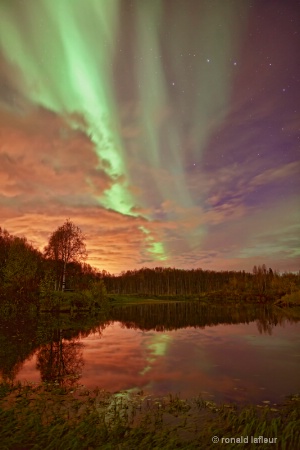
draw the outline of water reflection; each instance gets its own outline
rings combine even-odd
[[[185,303],[174,303],[136,305],[113,309],[109,318],[92,317],[48,316],[41,317],[27,330],[25,325],[17,326],[20,343],[19,349],[9,328],[0,328],[0,339],[6,343],[6,354],[0,353],[0,370],[4,376],[29,381],[56,381],[62,384],[71,384],[77,381],[91,388],[97,386],[112,391],[139,389],[156,394],[179,393],[184,396],[197,395],[201,392],[214,400],[248,402],[270,400],[277,401],[282,397],[299,389],[300,370],[299,339],[300,324],[295,311],[287,311],[258,305],[222,307],[215,305],[208,307],[197,302]]]
[[[59,334],[57,338],[54,335],[54,338],[50,343],[43,346],[38,350],[36,367],[40,372],[42,381],[47,382],[56,382],[62,385],[71,385],[77,382],[81,376],[82,370],[84,365],[83,354],[83,343],[73,339],[70,341],[63,340],[62,335],[62,330],[59,330]]]
[[[23,314],[21,316],[11,317],[11,320],[3,320],[0,315],[0,379],[11,382],[13,381],[18,373],[21,369],[25,360],[34,354],[36,347],[35,343],[37,326],[37,317],[29,315]]]
[[[144,330],[153,330],[161,332],[175,330],[188,327],[202,328],[222,324],[248,324],[255,321],[259,332],[271,335],[274,327],[278,325],[282,325],[286,322],[295,323],[299,321],[299,318],[295,318],[278,308],[259,305],[243,305],[220,307],[220,305],[204,305],[198,302],[177,302],[173,303],[155,304],[134,305],[121,308],[116,308],[112,310],[111,316],[114,320],[122,322],[125,327]]]
[[[29,360],[36,361],[36,369],[40,370],[42,381],[54,381],[59,379],[59,383],[69,383],[79,377],[84,362],[82,353],[83,345],[79,340],[93,332],[100,334],[108,323],[100,315],[71,316],[67,314],[54,315],[46,314],[39,316],[22,311],[22,314],[4,320],[0,318],[0,380],[13,382],[24,367],[24,363]],[[27,381],[31,381],[31,374],[28,374]]]

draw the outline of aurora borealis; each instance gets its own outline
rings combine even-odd
[[[0,225],[13,234],[24,235],[42,250],[51,232],[69,217],[86,233],[90,264],[113,273],[141,267],[170,266],[219,270],[252,270],[253,264],[264,264],[277,270],[299,270],[300,118],[300,12],[298,1],[209,0],[0,0]]]

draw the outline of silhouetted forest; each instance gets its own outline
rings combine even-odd
[[[53,232],[43,253],[34,247],[25,237],[21,238],[12,235],[0,228],[0,305],[7,298],[16,305],[31,303],[38,305],[41,298],[49,296],[52,291],[65,289],[79,291],[90,289],[93,283],[104,283],[108,295],[121,294],[168,297],[181,296],[213,296],[216,300],[227,294],[233,297],[238,295],[242,299],[251,301],[254,297],[263,302],[280,298],[286,294],[290,294],[300,289],[300,273],[286,273],[280,274],[264,265],[254,266],[252,273],[241,271],[217,271],[197,269],[185,270],[168,267],[144,268],[137,270],[129,270],[118,275],[111,274],[104,270],[100,271],[79,258],[72,258],[64,256],[66,252],[60,257],[60,246],[66,232],[75,230],[75,241],[80,243],[81,255],[85,250],[80,229],[67,220],[64,225]]]
[[[82,291],[86,289],[90,289],[92,283],[99,281],[102,277],[101,272],[82,261],[69,258],[66,263],[66,257],[59,258],[58,252],[54,251],[51,253],[48,246],[46,246],[43,253],[37,249],[24,237],[17,237],[0,228],[0,303],[9,297],[11,302],[20,306],[25,305],[29,303],[38,304],[40,299],[48,295],[53,291],[62,289],[65,274],[67,273],[67,287],[73,290]]]
[[[291,273],[280,274],[270,268],[268,270],[265,265],[260,266],[254,266],[252,273],[241,271],[223,271],[219,272],[215,271],[198,269],[184,270],[173,268],[166,268],[158,267],[154,269],[145,268],[124,272],[118,276],[102,273],[102,276],[108,293],[114,294],[138,294],[154,296],[192,296],[211,293],[217,298],[219,292],[234,294],[256,296],[261,299],[278,298],[299,289],[300,285],[300,275]]]

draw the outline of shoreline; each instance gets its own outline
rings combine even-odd
[[[173,393],[163,397],[147,395],[143,393],[131,394],[126,391],[112,394],[98,388],[90,390],[81,385],[66,387],[57,384],[18,384],[14,386],[0,383],[0,416],[2,427],[0,438],[4,448],[13,449],[21,445],[27,448],[37,447],[73,449],[87,448],[120,449],[135,448],[143,449],[158,448],[162,449],[175,448],[215,448],[213,438],[218,438],[221,443],[236,443],[241,448],[247,448],[250,442],[255,443],[257,448],[297,448],[300,436],[300,394],[288,396],[284,403],[275,407],[267,404],[263,406],[254,405],[218,404],[195,397],[185,400]]]

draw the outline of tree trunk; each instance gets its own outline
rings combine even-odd
[[[66,260],[64,263],[63,278],[62,287],[62,291],[65,291],[65,287],[66,271]]]

